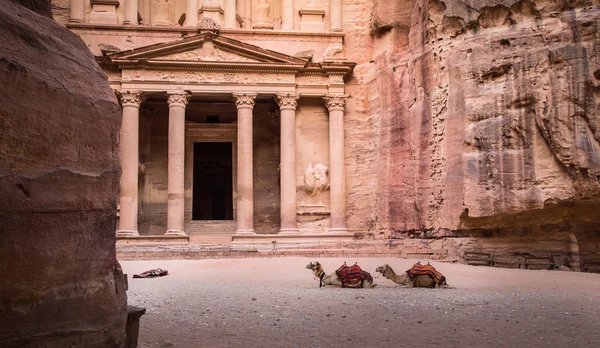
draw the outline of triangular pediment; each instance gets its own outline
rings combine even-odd
[[[176,41],[146,46],[126,51],[117,52],[108,56],[114,63],[125,63],[148,62],[173,64],[177,62],[189,64],[194,62],[203,63],[238,63],[255,65],[256,64],[305,66],[306,60],[269,50],[210,32],[206,32]]]

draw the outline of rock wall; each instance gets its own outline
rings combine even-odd
[[[600,9],[597,1],[527,0],[473,0],[469,1],[397,0],[392,3],[376,0],[371,12],[372,57],[361,57],[354,78],[365,83],[367,92],[363,108],[370,133],[377,134],[363,159],[355,149],[346,160],[357,165],[352,179],[373,177],[373,173],[381,173],[371,185],[351,185],[350,202],[353,227],[366,230],[378,237],[407,238],[476,237],[468,248],[479,249],[493,237],[507,255],[519,247],[519,237],[538,242],[528,251],[533,254],[569,253],[569,240],[577,238],[583,269],[597,269],[600,265],[600,137],[598,109],[600,101],[599,19]],[[560,248],[555,247],[556,233],[569,236]],[[350,122],[346,132],[364,133]],[[572,255],[573,268],[578,268],[577,256]],[[376,208],[361,214],[368,204]]]
[[[0,263],[3,268],[0,283],[0,347],[123,347],[127,311],[123,277],[115,255],[115,216],[120,174],[118,147],[120,108],[104,74],[81,39],[49,18],[42,16],[11,0],[0,5],[0,147],[0,236]]]

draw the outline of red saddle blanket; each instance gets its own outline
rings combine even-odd
[[[371,275],[367,272],[363,270],[356,264],[352,266],[347,266],[345,263],[336,270],[336,274],[340,279],[342,283],[342,287],[355,288],[363,288],[363,281],[366,280],[372,283],[373,279]]]
[[[435,284],[440,285],[446,284],[446,278],[432,266],[430,264],[426,265],[422,265],[419,263],[415,263],[410,269],[406,271],[407,275],[412,279],[418,276],[425,275],[429,276],[434,280]]]
[[[141,274],[135,274],[134,273],[133,278],[139,278],[156,277],[168,275],[168,271],[158,268],[154,269],[140,273]]]

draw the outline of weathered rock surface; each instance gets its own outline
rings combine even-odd
[[[0,347],[118,347],[123,345],[126,316],[126,299],[121,272],[115,257],[115,217],[120,172],[117,143],[120,121],[120,109],[103,73],[81,39],[55,22],[11,0],[0,5],[0,138],[0,228],[2,239],[0,246],[0,264],[3,268],[0,284]]]
[[[600,265],[600,119],[598,115],[600,99],[599,23],[600,8],[596,1],[507,0],[449,1],[430,0],[385,2],[377,0],[371,14],[372,56],[349,57],[359,62],[354,77],[359,84],[364,81],[367,87],[353,86],[364,111],[346,122],[349,141],[372,142],[366,149],[352,148],[346,161],[353,167],[349,174],[349,226],[384,237],[476,237],[467,248],[485,249],[492,238],[500,254],[518,252],[542,255],[555,253],[573,255],[572,264],[579,260],[569,241],[577,238],[582,267],[592,270]],[[523,250],[523,239],[537,242]],[[558,234],[565,242],[556,244]],[[376,139],[368,138],[367,134],[377,134]]]

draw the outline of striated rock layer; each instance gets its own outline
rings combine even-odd
[[[376,0],[371,15],[372,57],[349,57],[360,62],[355,71],[354,92],[363,111],[347,119],[347,130],[358,143],[372,143],[366,150],[350,145],[349,164],[349,225],[382,238],[427,238],[470,237],[455,243],[465,250],[488,252],[504,256],[534,256],[563,255],[572,269],[600,270],[600,57],[600,6],[597,1],[537,0],[473,0],[469,1],[409,0],[384,1]]]
[[[11,0],[0,5],[0,128],[0,228],[2,239],[0,246],[0,263],[2,270],[0,281],[0,347],[123,347],[127,311],[123,277],[115,255],[115,217],[120,171],[117,144],[120,120],[120,109],[103,73],[81,39],[46,16],[37,13]],[[40,1],[22,1],[37,11],[47,14],[49,8]]]

